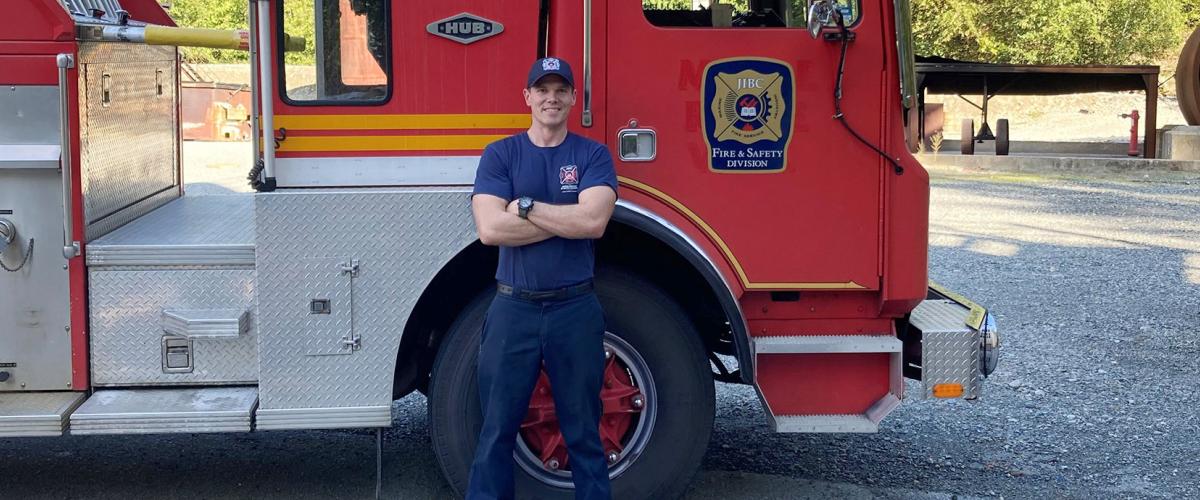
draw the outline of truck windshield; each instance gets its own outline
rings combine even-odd
[[[385,101],[390,91],[389,52],[388,0],[284,0],[280,5],[279,16],[284,32],[293,37],[302,37],[308,42],[303,52],[288,52],[283,56],[281,80],[284,98],[292,104],[318,104],[329,103],[344,104],[375,103]]]

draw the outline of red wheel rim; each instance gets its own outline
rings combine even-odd
[[[626,438],[645,406],[645,399],[640,389],[634,382],[623,362],[610,351],[606,351],[606,364],[601,392],[602,410],[599,427],[601,444],[611,466],[624,450]],[[569,462],[565,440],[559,429],[552,392],[547,373],[543,367],[540,373],[531,398],[528,412],[521,426],[520,433],[529,449],[540,461],[545,468],[551,470],[569,470]]]

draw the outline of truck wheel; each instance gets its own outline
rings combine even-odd
[[[962,155],[974,155],[975,150],[974,131],[974,123],[973,119],[963,119],[961,126],[960,141],[960,151]]]
[[[673,498],[681,496],[699,467],[711,434],[715,402],[711,370],[698,335],[679,305],[655,286],[628,272],[613,270],[597,273],[596,289],[608,323],[605,345],[609,358],[602,395],[605,410],[601,420],[601,437],[609,458],[609,469],[614,499]],[[476,369],[482,322],[492,296],[490,291],[475,299],[450,328],[433,365],[428,404],[430,432],[435,455],[450,486],[461,495],[465,493],[481,422]],[[556,422],[533,417],[523,425],[515,454],[517,498],[574,498],[570,470]],[[549,394],[538,394],[546,382],[543,373],[531,401],[531,415],[538,416],[537,404],[551,401]]]
[[[1009,119],[999,119],[997,123],[995,149],[996,155],[1001,156],[1005,156],[1009,155],[1010,149]]]

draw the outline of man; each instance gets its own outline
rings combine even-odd
[[[481,242],[500,247],[496,295],[486,315],[480,351],[478,381],[484,421],[469,479],[468,500],[514,498],[513,455],[518,429],[527,412],[531,394],[543,363],[548,375],[578,499],[607,499],[611,497],[607,465],[597,429],[602,408],[599,396],[604,370],[603,336],[605,329],[603,313],[592,289],[595,239],[601,237],[615,207],[617,183],[611,155],[603,145],[569,132],[566,121],[576,98],[571,68],[557,57],[537,60],[530,71],[523,94],[533,116],[529,130],[493,143],[484,150],[477,173],[471,205]]]

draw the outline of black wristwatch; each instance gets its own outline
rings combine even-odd
[[[518,199],[518,213],[519,217],[523,219],[527,219],[529,211],[533,208],[534,202],[531,197],[526,196]]]

